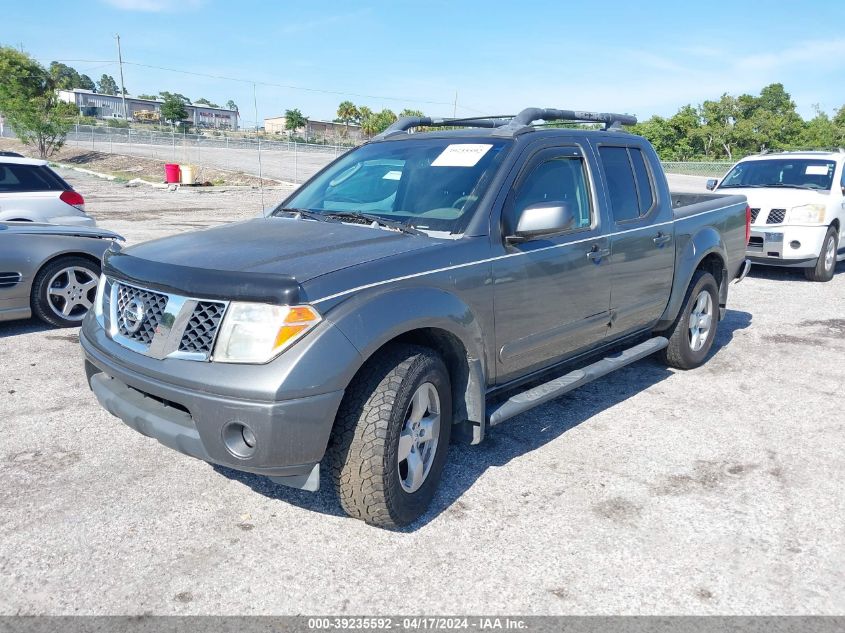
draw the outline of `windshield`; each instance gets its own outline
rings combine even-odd
[[[781,187],[820,190],[830,190],[833,180],[835,162],[830,160],[799,158],[772,158],[774,159],[746,161],[735,165],[725,178],[719,188],[758,187]]]
[[[379,142],[365,145],[350,152],[274,210],[274,216],[286,209],[299,209],[327,215],[355,212],[405,224],[421,230],[455,233],[463,231],[510,144],[508,139],[436,139],[432,138]]]

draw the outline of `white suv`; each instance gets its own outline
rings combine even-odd
[[[0,156],[0,222],[11,221],[27,221],[76,226],[95,226],[95,220],[85,213],[84,198],[49,167],[47,161],[13,156]]]
[[[721,182],[710,180],[707,184],[708,189],[728,190],[733,193],[746,195],[751,211],[751,233],[747,254],[753,263],[765,265],[797,267],[803,268],[807,278],[814,281],[828,281],[832,279],[837,261],[845,260],[845,246],[841,246],[845,235],[845,151],[834,152],[786,152],[751,156],[736,163]]]

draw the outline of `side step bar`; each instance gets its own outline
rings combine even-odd
[[[654,353],[668,346],[668,339],[664,337],[655,337],[619,353],[604,358],[586,367],[579,369],[515,395],[503,402],[488,409],[488,425],[493,426],[530,409],[557,398],[585,384]]]

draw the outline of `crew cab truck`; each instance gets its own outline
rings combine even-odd
[[[807,279],[822,282],[830,281],[834,277],[836,262],[845,259],[845,150],[834,152],[784,152],[751,156],[736,163],[720,183],[716,180],[708,181],[708,189],[745,195],[751,208],[752,225],[747,255],[754,264],[802,268]]]
[[[744,196],[671,194],[656,154],[646,140],[618,129],[636,121],[630,116],[530,108],[511,118],[453,119],[403,118],[370,142],[346,153],[313,177],[265,217],[108,251],[94,313],[85,321],[80,337],[89,384],[102,405],[132,428],[188,455],[308,490],[318,489],[321,462],[347,514],[386,528],[409,524],[425,511],[438,485],[451,438],[476,444],[484,440],[489,428],[622,366],[659,351],[671,366],[692,369],[706,360],[725,309],[729,282],[744,276],[749,211]],[[604,130],[542,127],[534,121],[603,122]]]

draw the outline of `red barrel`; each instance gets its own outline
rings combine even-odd
[[[179,164],[165,164],[165,175],[166,183],[178,183],[181,181],[181,177],[180,168]]]

